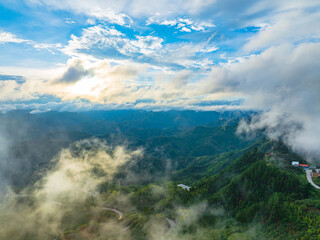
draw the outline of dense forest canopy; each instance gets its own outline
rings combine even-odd
[[[0,233],[1,239],[174,239],[280,239],[316,239],[318,235],[318,213],[320,209],[319,192],[306,179],[305,170],[291,165],[292,160],[307,163],[305,159],[288,148],[281,142],[268,140],[261,131],[249,136],[237,133],[238,122],[248,118],[248,112],[227,113],[209,112],[156,112],[114,111],[75,113],[46,113],[33,115],[23,111],[1,114],[3,136],[13,136],[7,143],[7,150],[2,152],[1,178],[6,180],[1,182],[1,208]],[[17,126],[25,126],[19,131],[13,131]],[[162,117],[161,122],[153,121]]]

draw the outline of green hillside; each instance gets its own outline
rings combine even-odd
[[[231,123],[227,125],[214,126],[210,124],[183,129],[146,129],[128,128],[124,130],[94,135],[93,130],[86,132],[66,130],[26,137],[11,142],[7,157],[11,159],[11,163],[1,175],[11,179],[11,191],[2,199],[0,215],[0,239],[35,240],[57,239],[61,240],[96,239],[130,239],[134,240],[177,239],[226,239],[319,239],[320,209],[320,192],[307,182],[304,169],[291,166],[291,161],[306,162],[303,158],[289,149],[283,143],[268,140],[258,134],[254,139],[241,138],[236,134],[237,124]],[[130,154],[130,158],[117,166],[119,159],[126,158],[126,154]],[[177,185],[184,184],[190,187],[189,191]],[[144,153],[134,155],[138,148]],[[105,131],[98,126],[91,126],[100,131]],[[100,161],[107,161],[107,165],[103,165]]]

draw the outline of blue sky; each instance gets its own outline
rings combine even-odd
[[[274,57],[283,58],[277,52],[285,52],[292,54],[297,48],[318,47],[320,34],[319,19],[320,2],[299,0],[281,1],[191,0],[185,1],[107,0],[79,1],[37,0],[0,0],[0,90],[0,110],[4,111],[20,108],[33,109],[44,111],[68,109],[77,111],[101,108],[184,109],[209,110],[234,108],[269,109],[273,107],[265,99],[272,95],[277,84],[285,87],[290,80],[284,79],[278,80],[277,73],[267,72],[268,78],[261,78],[262,74],[255,69],[268,69],[269,60],[263,61],[264,56],[278,48]],[[265,81],[271,83],[261,90],[258,84],[265,85]],[[262,66],[253,67],[260,59]],[[260,96],[253,96],[259,92]]]
[[[18,109],[29,109],[31,114],[49,111],[81,111],[107,109],[129,109],[164,110],[174,109],[213,110],[258,110],[260,114],[249,123],[241,122],[238,129],[247,132],[263,128],[271,139],[281,138],[293,149],[307,156],[320,156],[320,66],[320,0],[314,0],[145,0],[0,0],[0,112]]]

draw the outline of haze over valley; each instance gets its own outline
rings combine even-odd
[[[266,1],[202,0],[173,1],[117,0],[66,1],[46,0],[0,0],[0,240],[187,240],[296,239],[307,240],[320,238],[320,69],[320,2],[315,0]]]

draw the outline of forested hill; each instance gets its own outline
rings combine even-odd
[[[205,199],[213,206],[223,206],[230,218],[235,219],[238,223],[263,226],[260,238],[267,239],[318,239],[320,219],[319,215],[320,207],[320,192],[308,183],[305,176],[305,171],[301,168],[295,167],[291,165],[291,160],[298,160],[303,161],[301,158],[278,143],[273,143],[271,148],[265,146],[271,143],[264,143],[266,144],[256,146],[218,173],[214,175],[201,179],[194,184],[190,193],[192,199]],[[243,232],[243,239],[247,239],[246,236]],[[266,156],[266,149],[268,153]]]
[[[0,162],[0,174],[14,187],[23,187],[31,181],[36,181],[39,177],[39,169],[47,168],[50,162],[60,151],[76,141],[83,139],[98,138],[113,146],[126,144],[129,148],[142,147],[145,151],[145,158],[140,162],[138,172],[143,170],[155,175],[147,181],[155,181],[154,177],[188,165],[192,157],[207,155],[214,155],[247,146],[253,141],[239,138],[236,134],[236,125],[239,117],[248,114],[239,112],[227,113],[184,111],[152,112],[125,110],[119,111],[103,111],[78,113],[52,112],[37,114],[31,114],[26,111],[16,111],[0,114],[0,132],[7,142],[2,148],[7,150],[0,153],[4,161]],[[167,168],[169,158],[171,167]]]
[[[120,122],[108,122],[99,115],[92,121],[92,116],[76,119],[73,114],[64,116],[70,120],[61,123],[48,113],[48,115],[28,116],[27,130],[19,132],[8,142],[7,151],[2,156],[0,174],[2,178],[8,180],[10,190],[1,201],[0,222],[0,239],[31,240],[57,239],[61,240],[116,239],[120,240],[197,239],[204,240],[221,239],[225,240],[242,239],[318,239],[320,220],[320,192],[307,182],[304,169],[290,165],[292,160],[306,163],[303,158],[289,149],[282,142],[270,141],[257,132],[256,138],[247,139],[236,134],[238,119],[230,121],[216,120],[195,126],[167,128],[132,127],[134,123],[126,123],[121,114],[116,117]],[[9,115],[22,113],[10,113],[5,115],[9,132],[14,130],[15,123],[7,120]],[[35,123],[39,123],[39,131],[28,135],[33,128]],[[83,131],[78,131],[79,126],[83,126]]]
[[[158,216],[166,213],[178,222],[179,226],[174,239],[191,239],[195,237],[199,239],[317,239],[319,234],[318,227],[320,223],[320,192],[309,184],[305,176],[305,171],[301,168],[292,166],[291,161],[304,161],[301,157],[288,149],[281,143],[261,139],[245,148],[211,156],[207,155],[188,158],[189,162],[186,166],[172,172],[171,177],[154,183],[141,186],[137,185],[132,186],[135,190],[130,193],[131,202],[136,206],[141,216],[149,216],[141,222],[146,221],[153,216]],[[198,210],[196,219],[187,220],[189,214],[194,208]],[[138,225],[134,225],[140,238],[146,234],[145,230],[139,230]],[[189,191],[182,189],[176,185],[184,183],[191,187]],[[188,214],[184,215],[176,211],[177,206],[184,209]],[[157,195],[152,194],[157,188],[167,189]],[[123,188],[116,191],[128,191]],[[114,189],[109,185],[106,189]],[[199,236],[199,228],[203,235]]]

